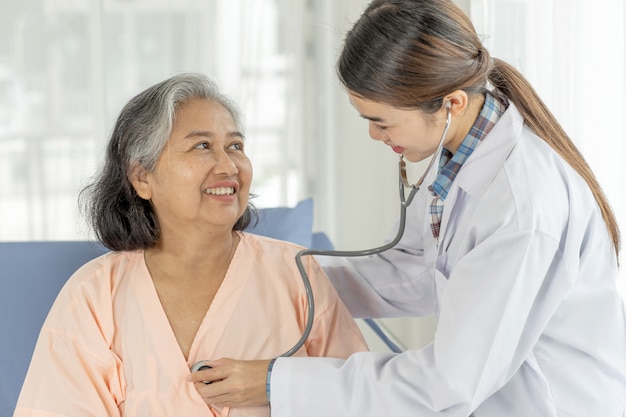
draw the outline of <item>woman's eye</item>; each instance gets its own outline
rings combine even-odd
[[[207,142],[201,142],[196,145],[195,148],[200,149],[209,149],[210,147],[209,143]]]
[[[238,142],[230,145],[230,149],[241,151],[244,148],[243,143],[239,142]]]

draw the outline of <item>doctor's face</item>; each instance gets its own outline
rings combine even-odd
[[[362,117],[369,121],[369,133],[372,139],[383,142],[391,147],[393,151],[404,156],[408,161],[415,162],[420,161],[432,155],[436,150],[445,125],[445,109],[442,116],[438,113],[427,115],[421,111],[400,109],[384,104],[364,99],[354,94],[349,92],[350,101]]]
[[[175,118],[172,131],[167,143],[159,157],[154,171],[141,174],[132,182],[141,198],[151,200],[163,234],[169,230],[184,231],[206,230],[207,227],[219,230],[230,230],[247,207],[252,174],[251,164],[244,151],[244,140],[228,110],[217,102],[203,99],[192,99],[180,105]]]

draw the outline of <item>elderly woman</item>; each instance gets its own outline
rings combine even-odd
[[[190,379],[190,366],[201,360],[225,357],[252,359],[274,357],[287,351],[300,337],[307,321],[306,293],[294,261],[300,246],[243,232],[250,220],[249,192],[253,170],[244,150],[244,136],[237,108],[207,77],[197,74],[182,74],[152,86],[132,99],[121,112],[108,145],[104,167],[94,182],[83,190],[80,197],[98,238],[111,252],[86,264],[71,277],[53,306],[41,332],[14,416],[136,416],[269,416],[268,406],[218,410],[207,405]],[[306,264],[316,301],[313,331],[295,356],[327,356],[343,358],[367,348],[358,328],[315,260],[308,257]]]

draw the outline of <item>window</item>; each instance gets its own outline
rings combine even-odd
[[[139,91],[176,73],[191,71],[205,72],[216,79],[224,91],[237,101],[243,112],[248,140],[247,149],[255,170],[252,192],[260,196],[254,201],[257,206],[291,205],[307,194],[307,167],[315,163],[313,152],[304,157],[303,144],[311,134],[305,119],[315,112],[304,77],[311,72],[311,31],[307,24],[307,2],[284,0],[70,0],[37,0],[26,2],[1,1],[3,12],[0,16],[0,240],[62,240],[87,238],[88,232],[78,213],[77,194],[99,167],[110,130],[121,107]]]

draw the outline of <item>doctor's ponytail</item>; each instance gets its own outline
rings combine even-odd
[[[620,233],[617,221],[606,197],[601,187],[591,169],[581,153],[533,88],[520,72],[504,61],[493,58],[492,70],[489,75],[489,82],[507,97],[517,108],[523,117],[527,125],[541,138],[547,143],[569,164],[573,167],[589,186],[600,209],[605,222],[617,256],[620,250]]]

